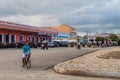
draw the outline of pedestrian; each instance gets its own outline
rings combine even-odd
[[[80,49],[80,42],[78,42],[77,45],[77,49]]]

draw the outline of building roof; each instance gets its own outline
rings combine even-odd
[[[39,27],[27,25],[14,23],[10,22],[2,21],[0,19],[0,28],[3,28],[15,30],[29,31],[35,32],[39,32],[52,33],[57,33],[57,31],[53,29],[41,27],[42,28]]]
[[[39,27],[40,30],[50,33],[58,33],[58,30],[51,27]]]
[[[61,24],[60,26],[65,26],[75,30],[77,29],[73,27],[65,24]]]

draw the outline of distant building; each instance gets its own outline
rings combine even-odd
[[[87,39],[88,37],[88,41],[92,41],[90,40],[95,41],[96,37],[103,37],[108,38],[109,36],[109,34],[107,33],[102,33],[104,34],[100,34],[88,35]],[[120,40],[120,34],[116,34],[118,37]]]
[[[44,40],[46,40],[50,42],[50,41],[55,40],[77,40],[76,29],[70,26],[63,24],[58,26],[52,27],[39,27],[26,25],[20,24],[9,22],[4,21],[0,21],[0,43],[8,44],[11,43],[23,43],[24,41],[28,41],[34,43],[39,43],[43,41]]]
[[[46,32],[51,33],[47,35],[51,36],[51,40],[50,41],[57,39],[58,35],[58,30],[51,27],[40,27],[40,30],[46,31]],[[53,32],[54,32],[54,33],[53,34]]]
[[[76,32],[77,33],[76,29],[72,27],[65,24],[61,24],[61,25],[53,27],[51,28],[57,29],[58,33],[57,38],[59,40],[76,40],[77,38]]]
[[[43,41],[44,40],[51,41],[52,39],[51,35],[56,34],[57,34],[57,31],[50,28],[49,29],[47,28],[43,28],[32,26],[20,24],[12,23],[13,22],[0,21],[0,43],[8,44],[11,43],[21,43],[25,41],[28,41],[34,43],[38,43]]]

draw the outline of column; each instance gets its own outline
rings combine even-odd
[[[9,43],[13,42],[11,40],[11,36],[12,36],[9,32],[8,37],[9,35]]]
[[[40,42],[42,42],[42,35],[40,35]]]

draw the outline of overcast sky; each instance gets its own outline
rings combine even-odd
[[[56,26],[62,24],[66,24],[76,28],[80,33],[83,32],[94,33],[109,32],[120,33],[120,0],[0,0],[0,20],[3,20],[13,22],[30,25],[35,26],[41,26],[39,27],[48,26]]]

